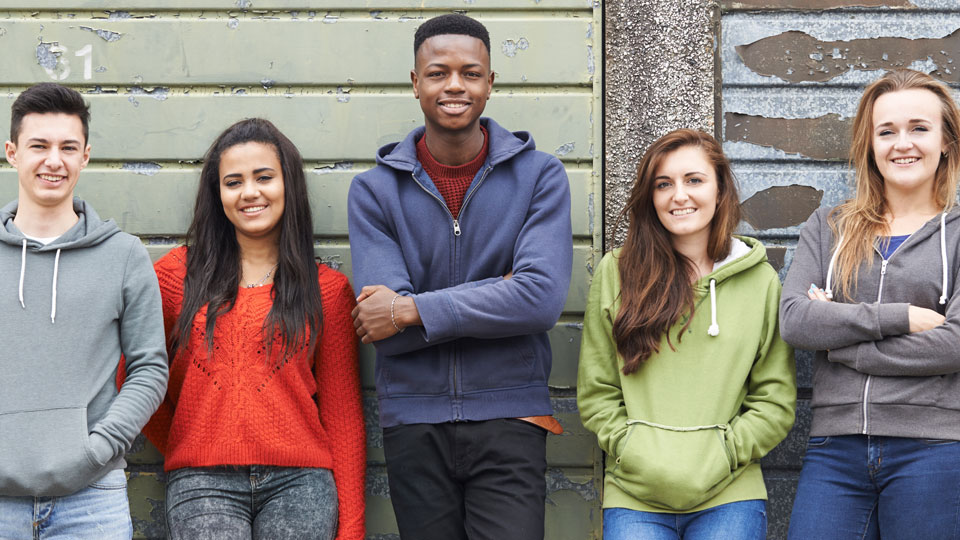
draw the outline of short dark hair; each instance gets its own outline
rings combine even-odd
[[[82,122],[84,142],[89,141],[89,107],[79,92],[56,83],[40,83],[29,88],[22,92],[14,102],[12,106],[10,133],[10,141],[17,144],[23,117],[34,112],[38,114],[59,113],[78,116]]]
[[[424,41],[434,36],[450,34],[471,36],[482,41],[486,48],[489,56],[491,50],[489,34],[485,26],[473,18],[457,13],[451,13],[429,19],[416,30],[414,41],[414,52],[415,56]]]

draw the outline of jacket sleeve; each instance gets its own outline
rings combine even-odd
[[[577,404],[584,427],[596,434],[601,449],[609,455],[616,455],[619,442],[627,431],[626,422],[628,418],[621,383],[621,375],[612,326],[615,315],[611,308],[619,290],[616,259],[608,253],[601,261],[596,270],[590,288],[585,312],[579,362],[577,388]]]
[[[331,284],[331,291],[324,294],[323,330],[320,344],[315,351],[315,375],[318,389],[317,400],[320,417],[333,460],[332,470],[337,489],[339,516],[337,540],[363,540],[365,532],[364,518],[365,504],[364,494],[366,463],[366,446],[357,352],[357,336],[354,330],[351,312],[356,303],[348,281],[338,274],[339,281]]]
[[[562,163],[551,156],[539,173],[526,217],[514,246],[511,280],[500,279],[470,288],[443,289],[414,295],[414,300],[423,322],[424,336],[430,343],[459,337],[497,338],[544,332],[553,327],[562,312],[569,286],[572,266],[572,252],[569,185]]]
[[[806,295],[811,283],[824,288],[831,250],[832,234],[825,220],[828,209],[822,207],[809,218],[801,231],[799,241],[789,270],[783,286],[783,293],[780,308],[780,327],[783,339],[788,343],[798,348],[810,350],[828,350],[865,342],[869,342],[908,332],[909,326],[906,303],[891,303],[887,304],[830,302],[810,300]]]
[[[756,357],[747,382],[747,392],[741,406],[741,411],[730,423],[730,428],[726,433],[726,443],[740,468],[763,457],[784,439],[795,422],[796,392],[796,376],[794,350],[780,336],[777,321],[777,308],[780,296],[780,284],[777,276],[772,276],[767,287],[763,330]]]
[[[168,377],[168,367],[160,296],[157,279],[145,248],[138,240],[132,239],[127,259],[122,287],[122,309],[119,326],[121,351],[125,359],[126,377],[116,397],[103,417],[91,430],[91,443],[96,459],[106,462],[129,450],[135,438],[160,404],[166,392]]]
[[[960,288],[954,286],[953,292],[947,303],[944,324],[926,331],[890,336],[880,340],[868,341],[830,350],[828,354],[828,361],[841,363],[859,372],[879,376],[937,376],[960,372],[960,292]],[[954,285],[960,277],[960,272],[955,272],[953,279]]]

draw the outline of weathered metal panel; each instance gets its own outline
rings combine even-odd
[[[228,10],[232,12],[248,12],[256,14],[295,10],[297,14],[306,18],[318,17],[345,12],[372,10],[403,9],[412,18],[423,18],[425,10],[452,11],[462,11],[466,9],[518,9],[543,12],[585,10],[589,19],[589,10],[598,4],[597,0],[426,0],[416,2],[405,0],[357,0],[351,3],[340,0],[127,0],[108,2],[101,0],[44,0],[40,6],[36,0],[0,0],[0,9],[23,10],[29,13],[45,10],[87,9],[93,11],[112,14],[117,18],[123,18],[132,10],[147,10],[151,12],[190,10]]]
[[[268,19],[254,13],[210,12],[196,18],[185,18],[176,13],[162,13],[147,19],[91,19],[88,14],[60,18],[36,17],[26,14],[0,18],[6,69],[4,80],[9,84],[21,84],[51,76],[65,84],[120,86],[132,84],[173,86],[203,84],[276,86],[281,88],[292,85],[345,85],[345,92],[358,85],[387,85],[408,82],[413,56],[413,35],[422,20],[403,17],[401,13],[350,13],[345,15],[310,18],[285,12]],[[590,17],[540,17],[495,18],[487,21],[491,40],[492,64],[500,83],[591,85]],[[249,46],[273,41],[282,34],[283,46]],[[383,43],[407,44],[403,47],[377,47]]]

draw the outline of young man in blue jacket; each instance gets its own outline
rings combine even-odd
[[[542,539],[544,530],[545,466],[545,434],[560,427],[552,416],[547,385],[552,356],[547,335],[562,311],[569,285],[572,254],[569,187],[563,166],[554,156],[537,151],[528,132],[510,132],[481,115],[494,83],[488,33],[481,23],[463,15],[451,14],[430,19],[417,30],[414,43],[415,65],[410,77],[425,118],[425,126],[414,130],[401,142],[386,145],[378,151],[376,167],[357,176],[350,187],[348,209],[354,283],[359,295],[354,317],[359,337],[377,347],[376,378],[390,491],[402,539]]]

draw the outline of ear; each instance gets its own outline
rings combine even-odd
[[[495,77],[495,72],[491,70],[489,76],[488,83],[489,87],[487,97],[487,99],[489,99],[492,92],[492,88],[494,83]]]
[[[89,161],[90,157],[91,146],[89,144],[85,147],[83,155],[83,160],[80,167],[81,170],[86,167]]]
[[[415,99],[419,99],[418,81],[418,77],[416,71],[417,70],[410,70],[410,78],[412,83],[414,95]]]
[[[16,158],[16,145],[10,141],[5,141],[5,153],[6,159],[10,165],[15,168],[17,167]]]

